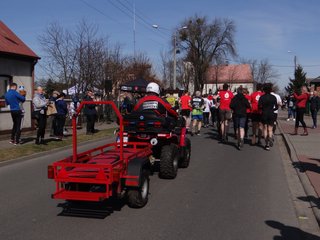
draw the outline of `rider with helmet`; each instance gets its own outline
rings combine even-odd
[[[159,115],[168,116],[168,115],[175,118],[175,119],[179,117],[177,113],[168,102],[161,98],[160,97],[160,88],[158,84],[154,82],[151,82],[147,85],[146,90],[146,96],[140,99],[138,103],[134,106],[134,111],[153,111]]]

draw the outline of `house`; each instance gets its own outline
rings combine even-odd
[[[18,86],[24,86],[27,93],[26,97],[26,101],[24,104],[25,114],[23,128],[31,128],[32,124],[31,119],[31,110],[34,85],[34,69],[37,62],[40,58],[0,20],[0,120],[0,133],[6,132],[12,128],[12,122],[9,107],[5,105],[4,96],[8,89],[10,83],[14,82],[18,84]]]
[[[308,85],[312,87],[314,90],[319,91],[320,91],[320,76],[316,77],[318,78],[307,79],[307,81]]]
[[[231,91],[235,91],[241,85],[249,90],[249,93],[252,93],[254,89],[254,83],[251,68],[249,64],[239,64],[237,65],[233,64],[227,65],[214,65],[210,66],[206,74],[206,80],[204,86],[204,93],[208,93],[210,88],[214,93],[218,89],[222,89],[222,85],[225,83],[229,84]]]

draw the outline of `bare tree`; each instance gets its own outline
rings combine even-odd
[[[75,67],[76,63],[76,53],[74,45],[74,38],[73,34],[69,31],[64,29],[62,26],[57,23],[51,23],[46,29],[44,33],[39,36],[39,41],[42,48],[47,54],[44,59],[44,63],[42,65],[51,79],[57,80],[64,83],[69,87],[74,76]]]
[[[202,90],[206,79],[205,80],[206,73],[211,63],[216,59],[221,58],[219,59],[225,58],[230,55],[234,57],[237,55],[234,41],[235,25],[232,20],[226,19],[215,18],[212,22],[208,22],[207,17],[194,16],[189,18],[182,22],[181,26],[186,26],[186,28],[180,27],[179,29],[184,28],[179,33],[178,43],[181,49],[186,52],[185,60],[190,62],[193,64],[195,73],[195,90]]]

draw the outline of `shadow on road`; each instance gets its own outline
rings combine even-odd
[[[316,204],[316,207],[320,209],[320,199],[317,197],[310,195],[306,196],[297,197],[298,199],[303,201],[306,202],[310,202],[314,204],[315,206]]]
[[[58,214],[58,216],[75,217],[87,218],[104,219],[110,215],[115,211],[121,211],[122,208],[125,204],[125,202],[118,199],[110,199],[101,203],[95,203],[83,202],[69,201],[64,203],[60,203],[57,207],[59,207],[63,208],[61,213]]]
[[[311,171],[316,173],[320,173],[320,167],[316,164],[312,163],[298,162],[294,162],[296,163],[292,163],[293,167],[299,169],[300,172]]]
[[[274,236],[273,239],[274,240],[320,240],[320,237],[317,236],[306,232],[301,230],[301,229],[295,227],[289,226],[286,225],[277,221],[267,220],[269,221],[265,221],[266,224],[271,227],[280,231],[280,235],[278,236]]]

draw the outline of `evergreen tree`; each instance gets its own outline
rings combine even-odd
[[[287,87],[285,88],[288,93],[291,94],[294,92],[299,92],[302,86],[306,86],[307,85],[306,78],[306,74],[303,70],[302,66],[300,65],[298,65],[295,71],[294,75],[294,79],[289,78],[290,81]]]

